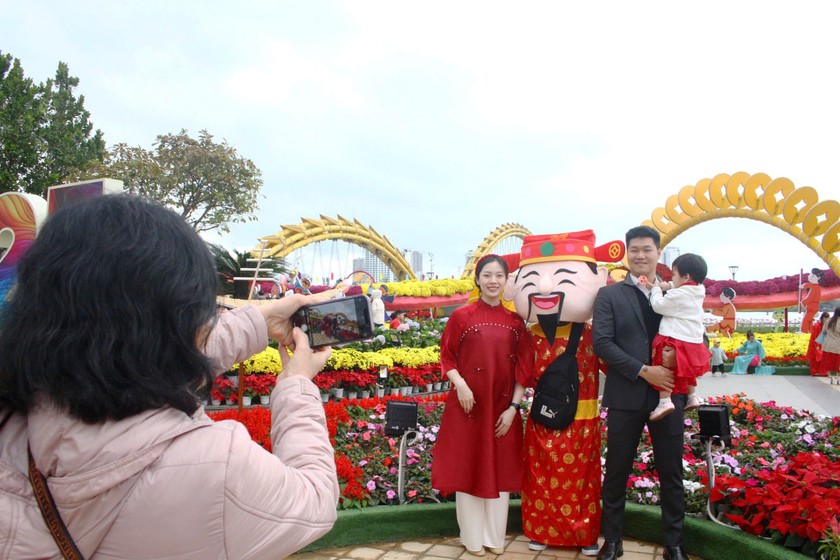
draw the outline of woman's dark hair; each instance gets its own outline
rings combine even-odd
[[[820,322],[824,321],[830,317],[830,314],[827,312],[822,312],[819,318]]]
[[[691,253],[686,253],[677,257],[672,264],[672,269],[677,271],[683,276],[689,275],[692,281],[700,284],[706,279],[707,273],[707,265],[704,259],[699,255]]]
[[[747,330],[745,334],[746,338],[748,339],[755,336],[752,330]]]
[[[836,307],[833,315],[831,318],[828,322],[826,326],[827,329],[834,330],[835,326],[837,322],[840,317],[840,307]]]
[[[730,287],[724,287],[722,290],[722,294],[726,297],[731,300],[735,298],[736,297],[736,293],[734,289]]]
[[[818,282],[821,281],[824,277],[824,271],[820,269],[816,268],[812,268],[811,273],[818,277]]]
[[[13,409],[26,413],[41,394],[71,415],[89,423],[128,417],[147,410],[169,406],[191,415],[197,410],[200,398],[208,393],[213,379],[212,361],[201,352],[216,314],[215,292],[216,276],[214,263],[207,246],[179,215],[156,204],[130,195],[107,195],[72,204],[47,219],[37,239],[19,263],[17,286],[0,322],[0,401]]]
[[[506,277],[509,273],[509,268],[507,262],[500,256],[496,254],[488,254],[481,258],[477,263],[475,269],[474,278],[476,285],[480,274],[484,267],[493,262],[500,264]]]

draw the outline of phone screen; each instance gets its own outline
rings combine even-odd
[[[366,295],[358,295],[305,306],[293,315],[293,324],[300,327],[307,334],[311,348],[337,345],[359,340],[371,338],[373,334],[369,300]]]

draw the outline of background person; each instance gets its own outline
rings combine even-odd
[[[406,311],[402,310],[395,310],[391,315],[391,320],[389,326],[392,329],[396,329],[402,325],[406,320]]]
[[[809,342],[806,355],[809,362],[810,375],[825,377],[827,374],[822,364],[822,357],[823,353],[822,346],[818,339],[824,328],[827,321],[830,316],[828,312],[823,312],[815,323],[810,329]]]
[[[763,361],[766,357],[766,353],[760,340],[757,340],[754,333],[749,329],[746,334],[746,340],[736,351],[736,356],[733,364],[732,373],[742,373],[754,374],[756,367],[763,365]]]
[[[726,352],[721,348],[719,340],[715,340],[710,350],[711,354],[711,375],[713,376],[719,372],[722,376],[726,376],[724,365],[726,358]]]
[[[827,371],[832,385],[836,384],[840,385],[840,376],[837,375],[840,370],[840,319],[840,307],[837,307],[833,314],[824,327],[826,334],[823,344],[822,368]]]
[[[443,493],[456,493],[456,511],[462,545],[474,556],[484,556],[484,546],[495,554],[503,553],[510,492],[520,492],[523,472],[523,428],[518,406],[532,377],[533,349],[527,342],[525,322],[516,314],[501,304],[509,268],[499,255],[486,255],[476,265],[475,281],[481,293],[479,300],[454,310],[441,337],[441,368],[452,384],[443,413],[432,461],[432,486]]]
[[[311,380],[330,354],[311,351],[301,330],[291,328],[289,317],[307,298],[299,296],[217,314],[215,298],[216,275],[212,257],[201,238],[174,212],[132,196],[109,195],[76,203],[51,215],[20,264],[17,290],[4,311],[0,343],[0,507],[8,516],[2,555],[8,558],[54,558],[58,554],[27,478],[29,449],[38,470],[43,474],[70,535],[85,558],[283,558],[329,531],[336,517],[338,485],[319,392]],[[252,441],[245,427],[235,421],[213,422],[199,404],[208,393],[216,374],[265,347],[269,333],[294,350],[294,358],[281,349],[284,366],[271,397],[273,454]]]
[[[637,226],[626,233],[628,273],[623,282],[606,286],[599,291],[595,303],[593,323],[593,343],[595,352],[608,366],[602,406],[607,407],[607,451],[602,493],[603,509],[601,528],[605,541],[598,554],[598,560],[614,560],[623,555],[622,533],[627,483],[646,423],[653,443],[656,468],[660,479],[664,550],[665,560],[684,560],[688,558],[682,547],[685,507],[682,471],[682,454],[684,434],[684,395],[673,395],[676,411],[659,421],[651,422],[649,416],[660,398],[651,385],[673,389],[673,373],[665,367],[650,365],[651,342],[658,329],[661,318],[650,306],[648,290],[637,282],[640,277],[655,278],[656,264],[660,255],[660,237],[658,231],[646,226]]]

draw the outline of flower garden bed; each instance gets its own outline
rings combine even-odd
[[[731,408],[733,444],[723,452],[713,454],[716,474],[715,503],[728,509],[725,520],[774,543],[780,551],[791,549],[813,554],[821,537],[840,530],[840,526],[831,527],[840,509],[840,417],[828,419],[771,403],[757,403],[739,395],[712,399]],[[341,488],[340,509],[378,512],[371,515],[389,515],[406,507],[389,508],[399,503],[397,473],[399,440],[385,435],[383,425],[386,399],[373,398],[326,403],[325,408],[329,433],[336,452],[335,457]],[[407,398],[419,402],[418,440],[407,451],[405,494],[406,504],[438,504],[451,500],[431,487],[431,456],[443,407],[444,396],[428,398]],[[707,487],[708,476],[703,446],[689,436],[698,432],[696,413],[688,413],[686,420],[686,435],[684,451],[686,503],[687,514],[694,519],[703,519],[709,494]],[[658,478],[654,468],[649,438],[645,435],[628,486],[628,502],[655,507],[659,500]],[[242,419],[256,441],[269,449],[270,414],[256,407],[243,412]],[[431,532],[443,530],[438,524],[423,525]],[[814,466],[813,472],[800,473],[804,465]],[[635,536],[655,541],[659,539],[627,531]],[[321,546],[333,546],[336,541],[326,540]],[[378,540],[388,540],[380,530]],[[735,535],[732,529],[720,527],[729,534]],[[233,410],[223,417],[238,416]],[[705,558],[725,558],[716,554]],[[392,538],[403,538],[397,531]]]

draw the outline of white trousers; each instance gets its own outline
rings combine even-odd
[[[486,499],[477,497],[461,492],[456,492],[456,511],[460,532],[461,543],[470,551],[480,551],[483,547],[494,548],[503,547],[506,531],[510,494],[506,492],[500,492],[500,497],[495,499]]]

